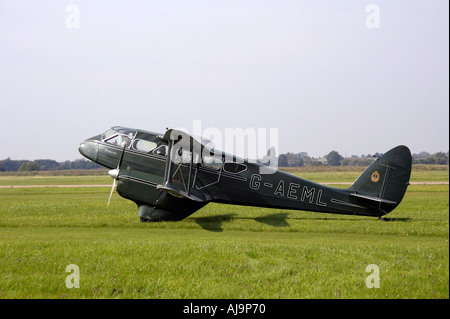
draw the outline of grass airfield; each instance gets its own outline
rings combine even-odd
[[[169,299],[176,298],[245,298],[296,299],[305,298],[382,299],[415,298],[449,299],[449,184],[410,185],[404,199],[397,209],[386,216],[389,221],[382,221],[372,218],[214,204],[210,204],[181,222],[139,223],[136,205],[114,193],[110,206],[106,205],[111,187],[63,187],[0,188],[0,298],[153,298]],[[101,171],[95,175],[0,174],[0,185],[95,185],[112,184],[111,178]],[[317,182],[353,182],[365,168],[348,168],[296,169],[289,172]],[[414,167],[411,182],[449,182],[448,167],[433,167]],[[72,274],[66,271],[67,265],[78,265],[80,288],[67,288],[65,279]],[[366,272],[367,265],[378,265],[380,288],[367,288],[366,281],[374,272]]]

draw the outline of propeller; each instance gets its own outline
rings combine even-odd
[[[118,179],[119,174],[120,170],[120,166],[122,162],[124,156],[126,144],[127,143],[123,142],[123,148],[122,153],[120,158],[116,169],[113,169],[107,172],[113,178],[113,182],[109,198],[107,204],[108,208],[111,200],[114,189],[116,186],[116,182]]]

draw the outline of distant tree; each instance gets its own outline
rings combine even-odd
[[[436,152],[438,153],[433,154],[432,158],[432,162],[433,164],[437,164],[444,165],[449,163],[448,161],[448,157],[445,153],[441,152]]]
[[[34,161],[34,163],[38,165],[40,171],[41,170],[59,170],[60,168],[60,164],[54,160],[46,159],[39,159]]]
[[[308,153],[306,152],[301,152],[297,154],[299,155],[298,156],[301,158],[307,158],[308,157]]]
[[[32,162],[25,162],[20,166],[19,171],[37,171],[39,170],[39,166],[36,163]]]
[[[418,156],[423,157],[430,156],[430,154],[428,152],[424,151],[420,152],[418,155],[417,153]]]
[[[102,166],[96,163],[86,159],[82,158],[83,159],[77,159],[71,162],[70,169],[90,169],[101,168]]]
[[[5,171],[18,171],[22,164],[26,162],[27,161],[19,160],[12,160],[8,157],[7,159],[1,161],[1,163]]]
[[[449,163],[449,157],[446,153],[440,152],[434,153],[436,154],[425,156],[424,158],[421,154],[427,153],[422,151],[419,155],[417,155],[413,156],[413,164],[429,164],[448,165]]]
[[[328,165],[333,166],[340,166],[343,159],[343,157],[336,151],[332,151],[327,155],[324,157],[327,159]]]
[[[303,166],[303,160],[298,156],[300,155],[292,153],[288,153],[286,154],[287,162],[289,167],[299,167]]]
[[[65,161],[60,163],[60,169],[63,170],[67,170],[71,169],[71,161],[67,160]]]
[[[285,154],[280,154],[278,158],[278,166],[281,167],[286,167],[288,166],[287,157]]]
[[[373,156],[374,157],[380,157],[384,154],[382,153],[376,152]]]

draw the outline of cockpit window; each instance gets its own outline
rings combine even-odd
[[[110,129],[109,129],[104,133],[102,135],[102,139],[104,142],[122,147],[126,147],[126,148],[130,147],[131,143],[134,138],[136,131],[134,130],[118,127],[114,127]]]
[[[128,136],[131,140],[136,134],[136,130],[122,127],[113,127],[112,129],[121,134],[124,135]]]
[[[115,145],[122,147],[128,148],[129,147],[131,143],[131,139],[126,135],[120,134],[117,134],[103,141],[110,144]]]
[[[103,133],[101,139],[104,140],[108,139],[112,136],[118,133],[112,129],[108,129],[107,131]]]

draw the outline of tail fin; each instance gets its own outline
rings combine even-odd
[[[368,201],[378,206],[380,216],[388,213],[394,209],[401,201],[409,184],[412,160],[410,150],[405,146],[397,146],[380,157],[365,170],[349,189],[352,196],[359,198],[363,201]]]

